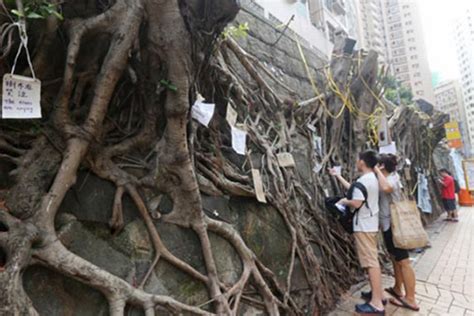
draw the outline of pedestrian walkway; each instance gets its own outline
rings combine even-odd
[[[414,312],[388,304],[386,308],[386,315],[404,316],[427,315],[443,316],[447,315],[460,316],[474,316],[474,208],[461,208],[460,213],[460,222],[456,223],[443,221],[444,216],[427,228],[430,238],[431,248],[420,254],[411,254],[417,278],[417,286],[416,290],[418,303],[420,307],[420,312]],[[354,305],[362,302],[360,298],[361,289],[365,291],[369,289],[368,285],[365,283],[354,287],[344,296],[335,311],[331,312],[329,316],[357,315],[354,311]],[[393,285],[393,277],[384,274],[383,281],[384,288]]]

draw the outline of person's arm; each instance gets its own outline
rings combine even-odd
[[[381,167],[383,170],[383,166],[379,167],[377,165],[374,169],[378,179],[379,185],[382,191],[386,193],[392,193],[394,190],[393,186],[390,183],[383,173],[382,174]]]
[[[340,200],[339,199],[338,204],[340,204],[345,205],[350,207],[351,208],[356,209],[361,208],[364,202],[363,200],[349,200],[346,198],[344,198]]]
[[[333,176],[335,176],[345,189],[348,190],[350,186],[350,183],[342,177],[342,175],[336,173],[334,169],[329,169],[330,174]]]

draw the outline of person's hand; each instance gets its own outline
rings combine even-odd
[[[347,205],[348,200],[347,198],[343,198],[341,199],[336,203],[342,205]]]
[[[329,173],[333,176],[337,176],[341,175],[341,166],[336,166],[338,167],[328,168]]]

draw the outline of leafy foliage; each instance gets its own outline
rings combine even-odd
[[[58,19],[63,20],[63,16],[58,10],[58,6],[47,1],[43,0],[42,1],[36,0],[26,1],[24,8],[24,14],[15,8],[10,11],[19,18],[36,19],[45,19],[52,15],[57,17]]]
[[[238,38],[243,38],[247,36],[248,34],[249,28],[248,23],[242,23],[244,24],[240,24],[236,27],[237,26],[230,26],[226,28],[222,34],[223,38],[225,39],[229,37]]]
[[[400,105],[408,105],[413,103],[413,95],[410,89],[404,85],[398,80],[394,76],[388,75],[382,80],[386,88],[384,95],[386,99],[395,104]]]

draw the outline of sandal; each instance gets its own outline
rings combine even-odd
[[[365,304],[360,304],[356,305],[355,310],[357,313],[367,315],[385,315],[385,310],[380,310],[368,303],[363,303]]]
[[[398,299],[390,299],[390,303],[396,306],[404,308],[417,312],[421,309],[417,306],[410,305],[404,298],[400,298]]]
[[[390,288],[385,288],[385,291],[391,295],[393,297],[398,300],[399,300],[403,297],[402,296],[397,294],[394,289],[393,287],[388,287]]]

